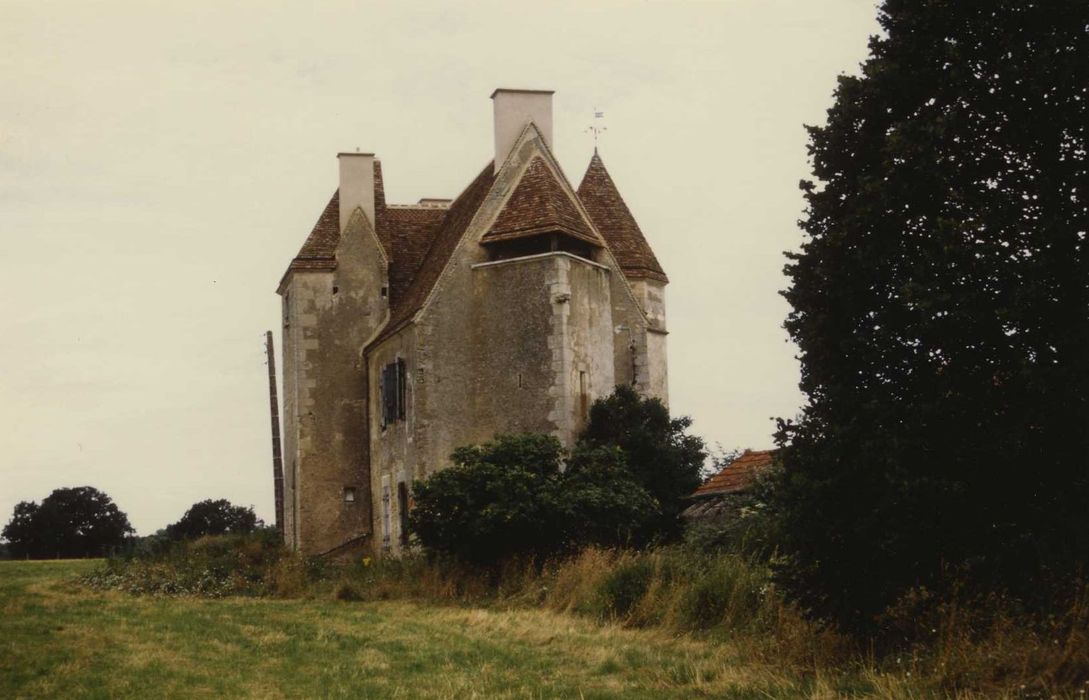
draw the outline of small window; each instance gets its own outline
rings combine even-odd
[[[380,394],[382,406],[382,426],[385,427],[396,421],[406,419],[406,395],[407,375],[405,361],[399,358],[395,362],[386,364],[383,368],[380,380]]]
[[[348,504],[355,503],[356,499],[356,489],[353,487],[345,487],[343,490],[343,501]]]
[[[332,294],[334,295],[338,294],[339,289],[338,286],[334,285],[332,288]]]
[[[380,290],[381,297],[383,298],[387,298],[388,296],[388,287],[386,286],[382,286]]]

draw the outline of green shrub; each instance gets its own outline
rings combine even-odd
[[[411,528],[428,553],[495,568],[510,560],[539,560],[586,544],[609,545],[625,544],[659,514],[657,504],[624,467],[622,452],[614,448],[577,448],[564,469],[562,445],[549,435],[500,436],[483,445],[459,448],[452,456],[453,465],[413,485],[415,505],[409,516]]]
[[[626,618],[646,594],[655,572],[653,564],[644,556],[619,562],[598,585],[596,593],[600,607],[604,615],[615,618]]]
[[[85,584],[98,589],[113,589],[136,593],[167,595],[193,595],[211,597],[230,595],[263,595],[275,591],[275,579],[272,574],[287,553],[275,533],[263,531],[254,534],[205,537],[169,548],[156,554],[141,558],[133,556],[112,558],[100,569],[82,578]]]

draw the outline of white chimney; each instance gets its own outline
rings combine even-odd
[[[534,123],[543,136],[547,145],[552,148],[552,96],[555,91],[508,89],[500,88],[495,90],[491,96],[494,111],[495,171],[499,170],[507,158],[516,141],[528,123]]]
[[[369,220],[372,228],[375,222],[374,187],[374,153],[339,153],[337,157],[339,162],[339,229],[343,231],[355,209],[361,208]]]

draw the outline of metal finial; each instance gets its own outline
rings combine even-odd
[[[604,112],[598,111],[595,106],[594,111],[594,120],[585,130],[586,133],[593,133],[595,154],[597,151],[597,146],[599,137],[603,132],[607,131],[607,127],[602,124],[600,120],[604,120]]]

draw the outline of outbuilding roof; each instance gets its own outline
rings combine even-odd
[[[760,475],[764,473],[773,465],[776,452],[772,450],[758,451],[747,450],[731,462],[693,492],[692,497],[701,497],[722,494],[738,493],[749,489]]]

